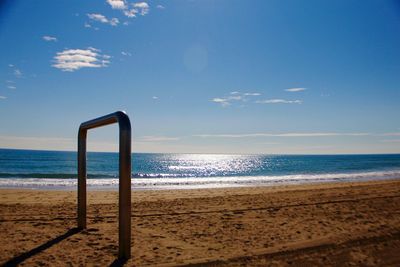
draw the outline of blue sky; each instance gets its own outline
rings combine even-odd
[[[119,110],[125,110],[131,118],[133,127],[133,151],[140,152],[244,153],[303,154],[358,153],[400,153],[400,48],[400,4],[394,1],[145,1],[99,0],[95,1],[22,1],[1,1],[0,11],[0,147],[63,150],[76,150],[76,136],[80,122]],[[91,131],[89,135],[89,151],[115,151],[117,147],[117,127],[111,126]]]

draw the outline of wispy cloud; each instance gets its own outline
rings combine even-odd
[[[139,141],[144,142],[158,142],[173,141],[177,141],[181,139],[179,137],[175,137],[159,136],[144,136],[139,138]]]
[[[400,143],[400,139],[387,139],[383,140],[380,140],[380,142],[387,143]]]
[[[234,103],[235,102],[246,102],[248,101],[250,97],[254,97],[262,95],[260,93],[252,92],[240,93],[242,92],[236,91],[231,91],[228,96],[221,97],[217,97],[210,100],[212,102],[220,104],[222,107],[226,107]]]
[[[12,69],[13,75],[17,78],[21,78],[22,76],[22,71],[13,64],[9,64],[8,66]],[[14,82],[12,81],[11,81],[9,82]]]
[[[164,6],[159,4],[159,5],[156,6],[156,8],[161,9],[165,9],[165,7]]]
[[[294,100],[276,99],[268,99],[264,100],[260,100],[256,101],[256,103],[261,104],[302,104],[302,101],[300,100]]]
[[[224,107],[228,106],[229,105],[230,105],[229,101],[227,99],[223,98],[214,98],[209,101],[214,102],[220,104]]]
[[[129,52],[122,51],[121,54],[124,56],[129,56],[129,57],[133,55]]]
[[[8,97],[2,96],[0,94],[0,99],[6,99]]]
[[[84,25],[85,28],[90,28],[95,30],[99,30],[99,28],[98,27],[94,27],[89,23],[85,22]]]
[[[55,64],[51,65],[54,67],[62,70],[63,71],[67,71],[72,72],[82,68],[96,68],[105,67],[111,62],[108,60],[111,56],[100,54],[98,49],[91,47],[87,49],[71,49],[65,50],[61,52],[58,52],[54,58]]]
[[[289,89],[285,89],[285,91],[290,92],[297,92],[304,91],[307,89],[305,88],[287,88]]]
[[[14,71],[14,75],[18,78],[22,77],[22,73],[19,69],[15,69]]]
[[[368,136],[372,134],[368,133],[345,133],[325,132],[314,132],[310,133],[259,133],[237,134],[206,134],[192,135],[196,137],[207,138],[244,138],[265,137],[319,137],[342,136]]]
[[[76,150],[76,138],[43,137],[34,137],[12,136],[0,136],[0,147],[4,148],[23,149],[55,150],[72,151]],[[118,151],[118,145],[113,143],[97,142],[90,140],[88,142],[88,150],[93,151]]]
[[[7,85],[7,88],[10,89],[15,90],[16,88],[16,86],[12,85]]]
[[[50,36],[46,35],[41,38],[44,40],[50,42],[56,42],[57,40],[57,38],[52,36]]]
[[[160,98],[156,96],[153,96],[152,99],[157,100]]]
[[[258,144],[263,145],[278,145],[282,143],[274,142],[263,142]]]
[[[119,22],[118,18],[113,18],[109,19],[103,15],[101,14],[97,14],[93,13],[91,14],[87,14],[88,17],[92,20],[102,23],[108,24],[112,26],[116,26],[120,23]]]
[[[257,92],[247,92],[243,93],[238,91],[231,91],[228,96],[214,98],[209,101],[214,102],[219,104],[223,107],[226,107],[233,104],[235,101],[238,102],[248,102],[262,104],[302,104],[302,100],[297,100],[275,99],[269,99],[261,100],[260,101],[259,96],[261,96],[261,94]],[[259,100],[255,100],[258,98]]]
[[[245,93],[242,95],[247,96],[259,96],[262,94],[258,93]]]
[[[123,0],[107,0],[107,2],[112,8],[113,9],[125,9],[126,7],[126,2]]]
[[[384,133],[380,135],[382,136],[400,136],[400,132],[392,132],[388,133]]]

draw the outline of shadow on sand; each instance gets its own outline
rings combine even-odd
[[[73,235],[81,231],[81,229],[77,228],[72,228],[65,233],[51,240],[50,240],[43,244],[31,250],[13,258],[6,262],[1,266],[16,266],[24,261],[29,258],[51,247],[56,244]]]
[[[124,266],[124,265],[127,261],[127,259],[116,259],[108,266],[111,267],[117,267]]]
[[[72,228],[63,234],[51,240],[50,240],[43,244],[31,250],[13,258],[9,260],[2,265],[0,266],[5,267],[16,266],[20,264],[31,257],[51,247],[73,235],[78,233],[82,231],[83,229],[76,228]],[[127,261],[127,259],[116,259],[108,266],[113,267],[117,267],[124,266]]]

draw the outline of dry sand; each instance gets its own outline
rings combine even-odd
[[[400,266],[400,180],[354,183],[341,183],[295,186],[201,190],[151,191],[132,192],[132,258],[127,262],[126,266],[174,266],[178,265],[211,266],[299,266],[354,266]],[[72,230],[76,225],[76,192],[58,191],[15,190],[1,189],[0,194],[0,263],[34,266],[108,266],[114,262],[117,252],[117,192],[91,191],[88,198],[88,229],[78,232]]]

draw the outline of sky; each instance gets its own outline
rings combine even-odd
[[[76,150],[77,134],[80,123],[122,109],[131,117],[133,133],[132,151],[137,152],[190,153],[335,154],[384,153],[400,153],[400,2],[387,0],[283,1],[194,0],[190,1],[142,1],[118,0],[68,1],[6,0],[0,2],[0,148],[59,150]],[[114,125],[88,131],[88,151],[118,151],[118,127]]]

